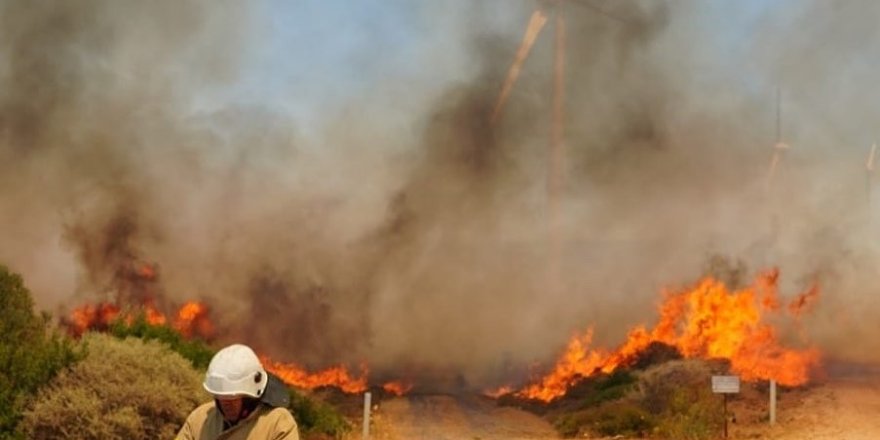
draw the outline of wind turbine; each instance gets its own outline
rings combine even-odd
[[[500,119],[505,105],[537,38],[552,16],[555,30],[553,106],[551,140],[548,152],[548,174],[546,184],[548,207],[551,219],[551,224],[555,224],[558,210],[558,196],[564,180],[564,134],[565,100],[566,37],[565,6],[570,5],[577,5],[614,20],[625,22],[627,21],[597,6],[591,0],[540,0],[535,10],[531,15],[522,41],[517,51],[489,120],[493,125]]]
[[[776,100],[776,142],[774,145],[774,152],[772,157],[767,179],[767,188],[768,194],[772,187],[773,179],[777,168],[784,152],[790,149],[789,145],[783,141],[782,134],[782,118],[781,95],[781,89],[777,87]],[[776,424],[777,384],[775,380],[771,379],[769,385],[769,423],[772,425]],[[771,225],[772,233],[774,237],[778,234],[778,221],[777,214],[772,214]]]
[[[551,138],[547,154],[546,203],[549,251],[546,292],[555,296],[562,292],[560,275],[562,248],[559,208],[559,196],[563,185],[564,177],[565,135],[564,130],[565,104],[566,34],[565,10],[567,5],[578,5],[615,20],[625,21],[592,4],[590,0],[539,0],[536,8],[530,17],[524,36],[515,56],[490,117],[490,123],[494,125],[500,118],[506,103],[536,40],[551,18],[555,27],[553,91]]]
[[[871,201],[871,190],[872,178],[874,171],[874,163],[876,154],[877,146],[876,141],[872,146],[868,157],[866,163],[866,194],[869,205]]]
[[[781,89],[777,88],[776,101],[776,142],[774,146],[774,153],[772,157],[767,180],[768,191],[769,190],[775,175],[776,170],[783,154],[791,147],[782,140],[782,119],[781,96]]]
[[[782,127],[781,117],[782,119],[781,98],[781,90],[777,87],[776,102],[776,142],[774,145],[774,153],[771,160],[771,163],[768,175],[768,187],[772,182],[777,168],[782,156],[786,150],[790,149],[790,146],[783,141],[781,131]]]

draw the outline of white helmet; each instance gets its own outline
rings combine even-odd
[[[268,383],[268,377],[258,358],[252,349],[247,346],[239,344],[234,344],[220,350],[212,359],[209,365],[203,385],[206,390],[213,395],[222,396],[245,395],[257,398],[261,397]]]

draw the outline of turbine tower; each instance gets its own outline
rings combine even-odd
[[[767,183],[768,190],[771,188],[776,171],[784,152],[790,149],[789,145],[782,140],[782,118],[781,95],[781,89],[777,87],[776,100],[776,142],[774,145],[774,150],[768,174]]]
[[[876,141],[872,146],[866,162],[866,193],[867,201],[870,206],[871,203],[871,195],[872,177],[874,173],[874,165],[877,147]]]
[[[566,60],[566,10],[569,5],[582,7],[611,19],[625,23],[625,20],[598,6],[590,0],[541,0],[531,15],[522,41],[517,51],[490,117],[490,123],[495,124],[500,118],[507,101],[534,44],[541,32],[552,18],[555,29],[554,46],[554,69],[551,138],[548,150],[548,171],[546,183],[547,202],[551,225],[556,225],[558,213],[559,197],[564,181],[565,135],[565,82]]]

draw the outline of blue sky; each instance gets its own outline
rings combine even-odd
[[[439,2],[393,0],[266,0],[254,19],[259,33],[238,86],[241,99],[258,101],[295,98],[307,101],[333,101],[364,89],[391,72],[416,75],[429,73],[435,66],[412,64],[410,60],[416,59],[419,51],[435,48],[443,32],[453,33],[456,29],[445,29],[455,17],[459,17],[476,3],[489,3],[484,0],[447,0],[438,4],[447,5],[443,11],[437,6],[425,7]],[[748,42],[755,23],[775,9],[782,8],[791,0],[709,0],[701,3],[697,18],[702,26],[717,30],[717,40],[702,43],[722,45],[725,51],[741,49]],[[514,15],[495,25],[515,25],[515,19],[521,19],[525,26],[525,17],[531,5],[528,0],[497,0],[494,4],[511,3]],[[456,35],[449,35],[450,40],[457,42]]]
[[[249,105],[266,105],[291,112],[301,117],[308,117],[317,108],[340,105],[350,96],[360,94],[385,74],[414,67],[406,62],[422,39],[427,25],[413,2],[390,0],[305,0],[299,1],[267,0],[254,18],[256,36],[250,45],[252,51],[245,56],[240,78],[233,88],[224,93],[227,98]]]
[[[526,0],[317,0],[263,0],[253,18],[254,33],[237,82],[221,90],[218,104],[233,103],[271,107],[289,114],[304,127],[314,127],[320,118],[361,99],[374,104],[377,96],[402,101],[413,98],[373,89],[388,82],[412,82],[410,89],[423,94],[467,77],[471,53],[469,32],[506,33],[513,48],[517,45],[534,2]],[[707,66],[713,72],[729,72],[720,78],[747,93],[763,94],[778,81],[764,63],[752,53],[758,45],[777,49],[787,46],[782,36],[801,26],[799,12],[806,4],[799,0],[698,0],[686,9],[674,0],[666,0],[672,3],[676,14],[669,26],[668,32],[696,33],[706,38],[687,48],[700,54],[684,60],[700,68]],[[406,93],[407,87],[401,86],[393,93]],[[499,5],[510,5],[495,13]],[[446,58],[436,59],[438,53]]]

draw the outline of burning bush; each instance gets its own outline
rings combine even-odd
[[[202,374],[193,368],[188,361],[158,342],[146,342],[131,338],[120,340],[107,335],[89,333],[83,339],[87,353],[86,357],[69,370],[61,373],[45,389],[41,390],[33,403],[25,413],[21,426],[28,439],[77,438],[139,439],[173,438],[189,412],[200,403],[208,399],[201,386]]]
[[[647,436],[680,440],[697,440],[711,438],[720,432],[723,421],[723,413],[720,399],[710,391],[710,378],[714,370],[726,370],[730,366],[721,361],[687,360],[674,360],[652,366],[644,371],[617,370],[610,374],[604,374],[586,378],[570,389],[568,394],[546,406],[547,416],[561,435],[568,437],[578,436],[582,434],[606,436]]]
[[[20,420],[25,404],[37,389],[49,381],[59,371],[76,360],[79,355],[69,341],[61,335],[49,328],[49,315],[35,316],[33,309],[33,300],[31,294],[24,285],[20,276],[11,272],[4,266],[0,265],[0,345],[0,439],[14,439],[21,435],[13,431]]]
[[[632,328],[623,344],[613,351],[592,346],[593,328],[572,338],[550,372],[526,386],[516,393],[519,398],[550,402],[563,396],[582,379],[601,373],[610,373],[619,368],[628,368],[682,356],[694,359],[726,359],[730,364],[730,370],[748,381],[773,379],[785,386],[798,386],[808,382],[812,373],[819,368],[821,357],[817,347],[789,348],[783,344],[772,318],[790,317],[796,320],[815,303],[819,294],[818,284],[814,284],[784,306],[778,294],[779,270],[771,269],[760,274],[750,286],[737,290],[731,289],[710,275],[684,290],[665,292],[658,308],[659,320],[651,329],[641,324]]]

